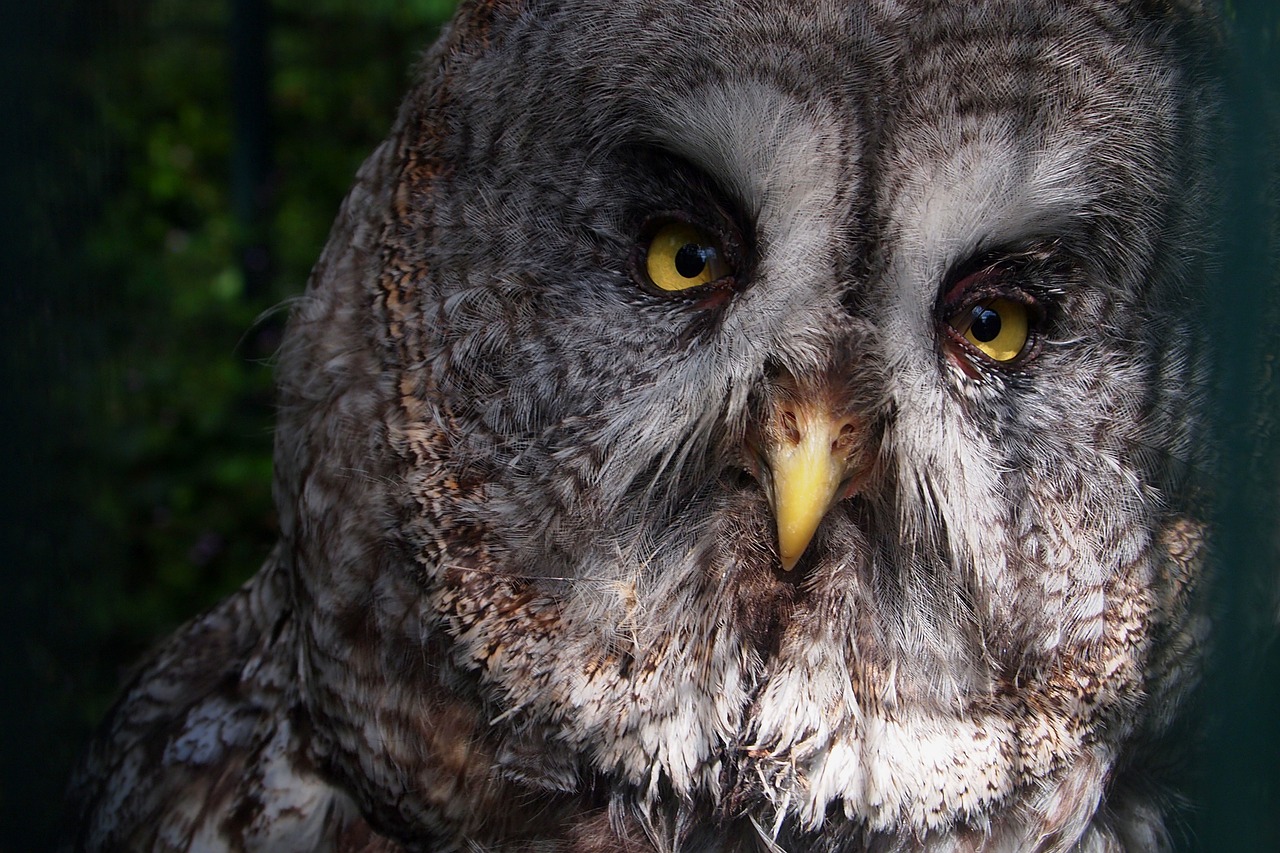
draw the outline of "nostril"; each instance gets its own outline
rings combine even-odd
[[[790,444],[799,444],[801,437],[796,416],[794,412],[790,410],[783,410],[780,416],[780,420],[783,436]]]
[[[851,423],[845,423],[841,427],[837,436],[832,442],[831,447],[832,453],[838,453],[847,452],[852,446],[856,437],[857,431],[856,427]]]

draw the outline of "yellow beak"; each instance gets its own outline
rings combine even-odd
[[[784,429],[763,451],[771,476],[770,496],[778,529],[779,554],[783,570],[791,571],[802,556],[822,519],[840,495],[841,487],[849,480],[849,453],[846,442],[841,440],[841,431],[848,421],[813,413],[805,407],[796,406],[783,413]]]

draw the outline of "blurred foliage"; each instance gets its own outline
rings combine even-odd
[[[233,13],[257,1],[72,0],[31,18],[34,47],[13,34],[11,62],[26,77],[13,85],[27,134],[14,145],[37,148],[12,175],[14,196],[30,200],[19,239],[28,244],[31,275],[9,279],[32,309],[13,324],[20,338],[9,362],[13,390],[31,392],[33,403],[17,415],[36,454],[16,464],[13,501],[28,503],[31,522],[12,533],[28,566],[12,609],[20,614],[7,662],[28,689],[16,701],[13,716],[43,715],[26,743],[6,743],[2,851],[46,847],[58,821],[58,801],[70,764],[111,701],[126,668],[160,637],[243,582],[264,559],[276,535],[271,489],[272,355],[280,339],[288,298],[300,292],[358,164],[387,133],[418,56],[453,9],[450,0],[276,1],[268,9],[266,113],[250,119],[267,123],[264,183],[255,189],[256,222],[235,214],[235,163],[245,142],[233,113]]]
[[[354,170],[390,126],[411,65],[450,4],[383,0],[366,4],[276,2],[271,23],[271,142],[276,170],[269,176],[265,243],[275,274],[259,292],[248,292],[241,250],[253,235],[234,217],[229,176],[234,144],[229,84],[227,4],[204,2],[138,4],[118,42],[105,46],[86,69],[86,89],[92,93],[116,161],[107,203],[86,236],[88,276],[109,288],[112,303],[99,317],[108,361],[83,375],[74,399],[99,398],[98,416],[80,419],[71,454],[114,475],[95,480],[88,510],[126,557],[119,573],[96,573],[85,592],[90,615],[113,640],[135,648],[238,585],[256,566],[274,539],[270,493],[270,355],[278,342],[283,300],[301,290]]]

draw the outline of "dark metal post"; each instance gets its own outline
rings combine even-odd
[[[273,160],[271,153],[270,75],[268,54],[269,12],[268,0],[232,0],[229,34],[234,136],[232,167],[233,205],[241,231],[241,263],[247,299],[259,299],[268,293],[272,271],[272,258],[267,232],[273,193]]]

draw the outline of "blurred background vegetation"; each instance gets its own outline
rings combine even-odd
[[[160,637],[243,582],[263,560],[276,536],[271,494],[272,360],[290,296],[300,293],[355,169],[390,127],[417,60],[455,4],[450,0],[65,0],[47,4],[7,4],[0,18],[0,68],[4,73],[0,125],[7,165],[0,185],[5,352],[3,537],[12,580],[3,590],[3,781],[0,797],[0,853],[47,849],[55,832],[68,768],[115,694],[125,668]]]
[[[270,493],[273,359],[289,296],[300,293],[352,174],[390,125],[418,55],[452,9],[449,0],[59,0],[0,10],[0,334],[4,334],[0,523],[7,582],[0,592],[0,699],[5,711],[0,732],[0,853],[46,849],[56,831],[65,775],[131,662],[161,636],[245,580],[266,554],[276,534]],[[1276,259],[1280,254],[1276,210],[1280,17],[1273,0],[1233,1],[1225,5],[1235,42],[1227,60],[1235,126],[1223,149],[1228,205],[1224,280],[1235,282],[1206,314],[1237,357],[1215,382],[1224,440],[1220,551],[1227,565],[1253,567],[1219,585],[1219,653],[1206,693],[1208,744],[1194,791],[1206,806],[1187,819],[1203,850],[1279,850],[1280,678],[1275,641],[1276,478],[1280,456],[1274,435],[1277,339]]]

